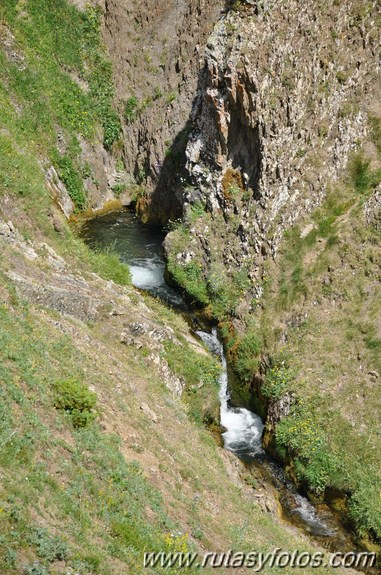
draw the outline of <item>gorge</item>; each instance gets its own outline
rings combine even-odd
[[[381,18],[379,2],[256,1],[154,0],[3,0],[0,10],[0,566],[3,575],[113,575],[166,572],[165,567],[143,568],[144,551],[171,552],[303,550],[367,550],[379,554],[381,536],[380,353],[381,346],[380,251],[381,178],[380,39]],[[307,573],[356,573],[354,563],[349,568],[305,567]]]

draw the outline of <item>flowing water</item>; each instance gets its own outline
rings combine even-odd
[[[186,307],[182,298],[175,290],[166,284],[164,277],[165,265],[162,244],[166,233],[160,228],[141,223],[135,214],[127,210],[123,210],[98,217],[86,221],[81,230],[81,236],[92,248],[113,248],[120,256],[122,261],[128,264],[131,273],[133,285],[141,289],[148,291],[168,303],[180,309]]]
[[[325,544],[333,551],[352,551],[354,547],[351,538],[331,511],[325,506],[314,507],[306,498],[301,495],[287,478],[281,467],[269,458],[263,450],[261,440],[264,425],[260,417],[243,407],[239,408],[230,406],[229,386],[227,364],[222,343],[218,339],[217,329],[209,332],[199,330],[195,333],[221,362],[222,368],[220,379],[221,426],[224,430],[222,434],[225,448],[234,453],[243,460],[249,469],[259,470],[265,481],[277,490],[285,518],[321,543]],[[184,301],[176,291],[165,283],[164,276],[165,265],[162,246],[165,235],[164,231],[158,228],[142,224],[134,214],[126,210],[88,220],[83,226],[80,234],[91,247],[112,247],[119,253],[122,260],[129,265],[132,276],[132,282],[136,287],[148,291],[181,311],[187,308]]]

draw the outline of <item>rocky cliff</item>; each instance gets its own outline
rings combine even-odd
[[[126,170],[139,183],[144,185],[145,192],[151,195],[151,207],[143,205],[142,214],[152,220],[166,222],[170,216],[173,220],[182,213],[182,201],[181,160],[189,132],[188,119],[197,88],[198,72],[202,63],[206,41],[223,5],[223,0],[171,1],[163,3],[148,0],[127,6],[117,0],[108,0],[104,5],[104,24],[105,38],[113,64],[117,100],[123,123],[123,158]]]
[[[166,239],[169,275],[212,316],[219,320],[230,356],[242,383],[233,393],[233,400],[250,402],[250,389],[268,410],[266,444],[289,464],[291,476],[318,497],[341,491],[347,504],[346,517],[359,533],[379,540],[381,510],[376,496],[380,480],[374,453],[378,452],[377,409],[381,343],[379,293],[380,289],[379,186],[381,176],[379,52],[380,38],[380,14],[377,2],[298,3],[281,1],[265,3],[236,2],[233,9],[222,15],[209,38],[190,120],[191,129],[186,149],[187,184],[184,195],[185,219]]]
[[[209,39],[191,117],[192,129],[186,149],[187,165],[192,191],[184,200],[191,203],[199,199],[213,218],[223,215],[225,222],[224,240],[221,240],[219,226],[212,226],[209,234],[204,234],[201,226],[194,235],[203,253],[217,242],[232,270],[245,263],[256,274],[251,274],[253,282],[260,281],[263,270],[261,263],[268,255],[275,256],[283,234],[298,218],[320,204],[327,192],[327,188],[342,172],[351,153],[366,140],[368,114],[377,112],[379,97],[379,75],[377,13],[376,2],[365,5],[349,2],[320,5],[312,2],[301,8],[300,3],[279,1],[261,9],[243,3],[239,9],[221,17]],[[210,268],[210,259],[202,265]]]

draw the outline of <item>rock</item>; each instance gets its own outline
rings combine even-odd
[[[32,303],[37,304],[56,311],[64,315],[69,315],[85,322],[96,320],[99,314],[99,308],[102,307],[102,302],[89,295],[86,289],[86,284],[81,282],[76,277],[62,274],[57,277],[60,287],[54,285],[49,281],[37,280],[11,272],[7,274],[15,285],[18,293]]]
[[[167,362],[158,355],[154,354],[150,354],[149,359],[154,366],[155,364],[166,386],[172,393],[176,397],[181,397],[183,390],[185,385],[183,381],[173,374]]]
[[[148,332],[150,328],[148,324],[140,322],[130,322],[132,323],[128,324],[128,328],[131,334],[135,336],[141,336]]]
[[[67,219],[69,219],[73,212],[75,207],[65,186],[59,178],[55,169],[52,165],[46,172],[46,179],[52,195],[60,207]]]
[[[315,228],[316,230],[316,225],[312,223],[311,223],[304,227],[300,234],[300,238],[303,239],[309,235]]]
[[[140,406],[140,408],[149,418],[152,422],[157,423],[159,419],[157,415],[146,403],[142,403]]]
[[[60,234],[63,234],[64,230],[64,227],[60,220],[56,217],[53,217],[52,220],[52,224],[55,231]]]
[[[192,252],[181,252],[176,255],[176,259],[179,264],[184,266],[190,263],[194,257],[195,254]]]
[[[121,343],[128,346],[135,347],[139,350],[143,348],[143,343],[126,332],[122,332],[120,338],[120,343]]]
[[[367,225],[372,227],[381,232],[381,185],[379,185],[372,195],[368,200],[365,205],[364,210],[364,214]]]
[[[43,249],[47,254],[46,258],[50,267],[57,271],[61,272],[66,269],[66,263],[64,259],[56,253],[54,249],[45,242],[38,246]]]
[[[278,399],[274,399],[270,401],[268,409],[268,413],[266,422],[266,426],[268,430],[275,429],[277,423],[289,415],[291,409],[292,401],[292,397],[288,392],[285,395]]]
[[[375,380],[379,379],[379,373],[377,371],[373,370],[372,370],[368,372],[368,374],[371,378]]]

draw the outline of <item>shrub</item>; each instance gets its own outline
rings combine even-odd
[[[85,427],[95,419],[94,409],[96,404],[96,394],[90,391],[85,384],[79,382],[75,379],[70,379],[57,382],[54,387],[55,395],[54,408],[67,412],[71,417],[74,427],[79,428]]]
[[[125,104],[124,113],[125,119],[126,117],[127,122],[132,122],[136,119],[138,112],[138,100],[135,96],[131,96],[133,97],[128,98]]]
[[[268,398],[279,399],[285,392],[289,390],[291,384],[293,379],[292,371],[288,367],[284,366],[275,366],[267,372],[265,382],[261,390],[264,396]]]
[[[362,194],[366,192],[368,188],[370,181],[369,167],[370,163],[368,160],[364,160],[362,156],[359,154],[352,159],[350,166],[350,174],[353,186],[358,193]]]
[[[250,382],[259,365],[259,358],[261,347],[260,339],[255,331],[248,331],[237,346],[235,364],[235,368],[238,374],[245,382]]]

